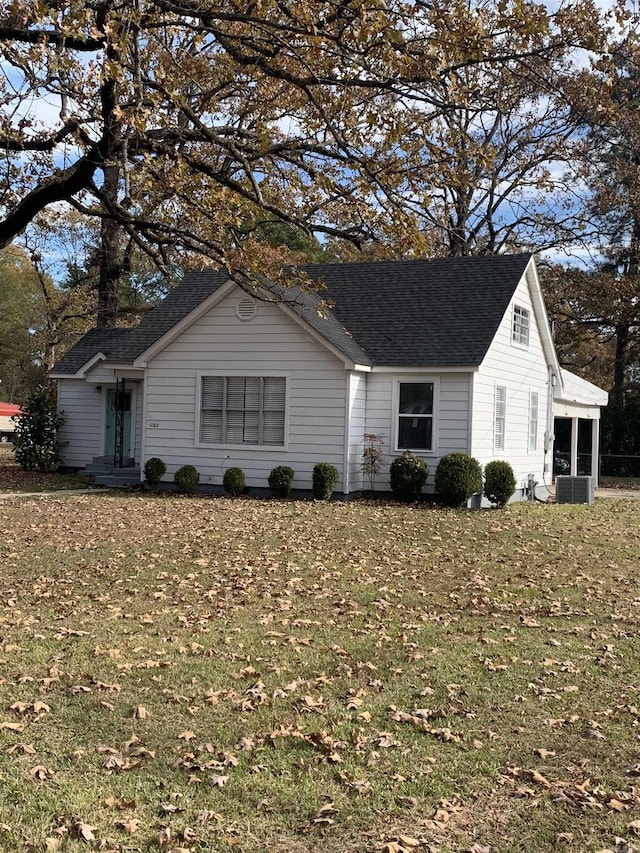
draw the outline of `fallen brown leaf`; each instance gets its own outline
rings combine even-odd
[[[110,797],[105,800],[105,805],[111,808],[114,808],[122,810],[129,809],[135,809],[136,805],[135,800],[128,800],[122,796],[117,798],[113,797]]]

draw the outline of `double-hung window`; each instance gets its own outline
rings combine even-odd
[[[515,305],[513,309],[512,332],[512,340],[519,345],[525,346],[529,346],[530,320],[530,313],[528,309]]]
[[[538,436],[538,423],[539,397],[538,392],[530,392],[529,411],[529,428],[528,447],[529,451],[533,451],[537,450]]]
[[[417,382],[402,382],[398,383],[397,444],[397,450],[431,451],[434,449],[434,382]]]
[[[497,385],[495,389],[494,414],[494,451],[505,451],[506,421],[506,387]]]
[[[285,419],[286,381],[284,377],[206,376],[201,378],[200,442],[218,444],[267,446],[285,446]]]

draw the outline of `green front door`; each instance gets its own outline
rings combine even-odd
[[[105,455],[114,455],[116,448],[116,401],[117,397],[115,389],[108,389],[107,394],[107,407],[105,437]],[[131,391],[125,391],[123,397],[123,458],[128,458],[131,454]]]

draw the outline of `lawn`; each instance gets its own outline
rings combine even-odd
[[[362,502],[332,503],[98,494],[0,502],[0,849],[49,851],[272,851],[276,853],[451,851],[633,851],[640,831],[640,654],[638,573],[640,502],[599,501],[593,506],[517,505],[504,511],[460,512]]]
[[[71,474],[63,474],[56,472],[23,471],[15,460],[12,443],[0,444],[0,492],[28,492],[51,491],[62,489],[86,488],[92,484],[92,478]]]

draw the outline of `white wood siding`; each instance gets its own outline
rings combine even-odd
[[[527,281],[523,277],[485,358],[474,378],[473,437],[471,453],[483,465],[494,459],[506,459],[513,467],[518,489],[524,488],[531,473],[541,486],[545,478],[550,483],[550,476],[544,472],[544,436],[547,423],[548,388],[548,368],[541,341],[538,320],[535,314]],[[505,451],[494,451],[494,409],[496,384],[506,387]],[[529,345],[525,347],[512,342],[512,320],[514,303],[530,311],[530,328]],[[532,391],[538,393],[538,414],[537,447],[535,451],[529,451],[529,413],[530,395]]]
[[[184,464],[193,464],[199,471],[201,485],[220,485],[225,468],[236,466],[243,468],[248,486],[268,488],[268,474],[275,465],[288,465],[295,470],[294,489],[311,489],[313,464],[322,461],[333,463],[341,474],[337,491],[343,490],[345,411],[348,374],[343,364],[275,305],[259,303],[256,317],[249,322],[242,322],[236,314],[236,304],[242,293],[234,290],[150,361],[146,377],[146,421],[144,425],[144,461],[153,456],[161,457],[167,465],[165,480],[171,481],[176,470]],[[197,409],[198,377],[204,375],[243,375],[286,376],[288,381],[286,448],[198,446],[197,427],[199,416]]]
[[[349,491],[360,491],[363,486],[363,475],[361,470],[362,456],[364,445],[364,435],[366,431],[366,416],[367,382],[369,373],[351,372],[349,386],[349,410],[350,414],[349,425]]]
[[[115,387],[115,383],[116,379],[113,367],[105,365],[100,361],[95,367],[88,371],[87,376],[94,385],[99,384],[109,384]]]
[[[395,445],[396,414],[393,409],[394,399],[394,387],[398,381],[430,381],[436,379],[434,433],[436,442],[433,453],[415,454],[422,456],[429,470],[426,491],[432,492],[436,466],[441,457],[451,452],[469,452],[469,373],[447,373],[439,374],[435,371],[425,371],[424,375],[416,373],[404,374],[400,371],[396,374],[372,372],[367,378],[367,399],[366,432],[381,436],[384,443],[382,449],[386,459],[386,465],[376,484],[377,490],[390,490],[389,466],[395,457],[402,454],[394,449]]]
[[[62,413],[65,420],[61,430],[61,438],[63,445],[63,465],[76,468],[84,468],[94,457],[102,454],[104,430],[102,400],[102,394],[97,392],[94,385],[87,384],[84,380],[72,379],[60,379],[58,383],[58,410]]]

